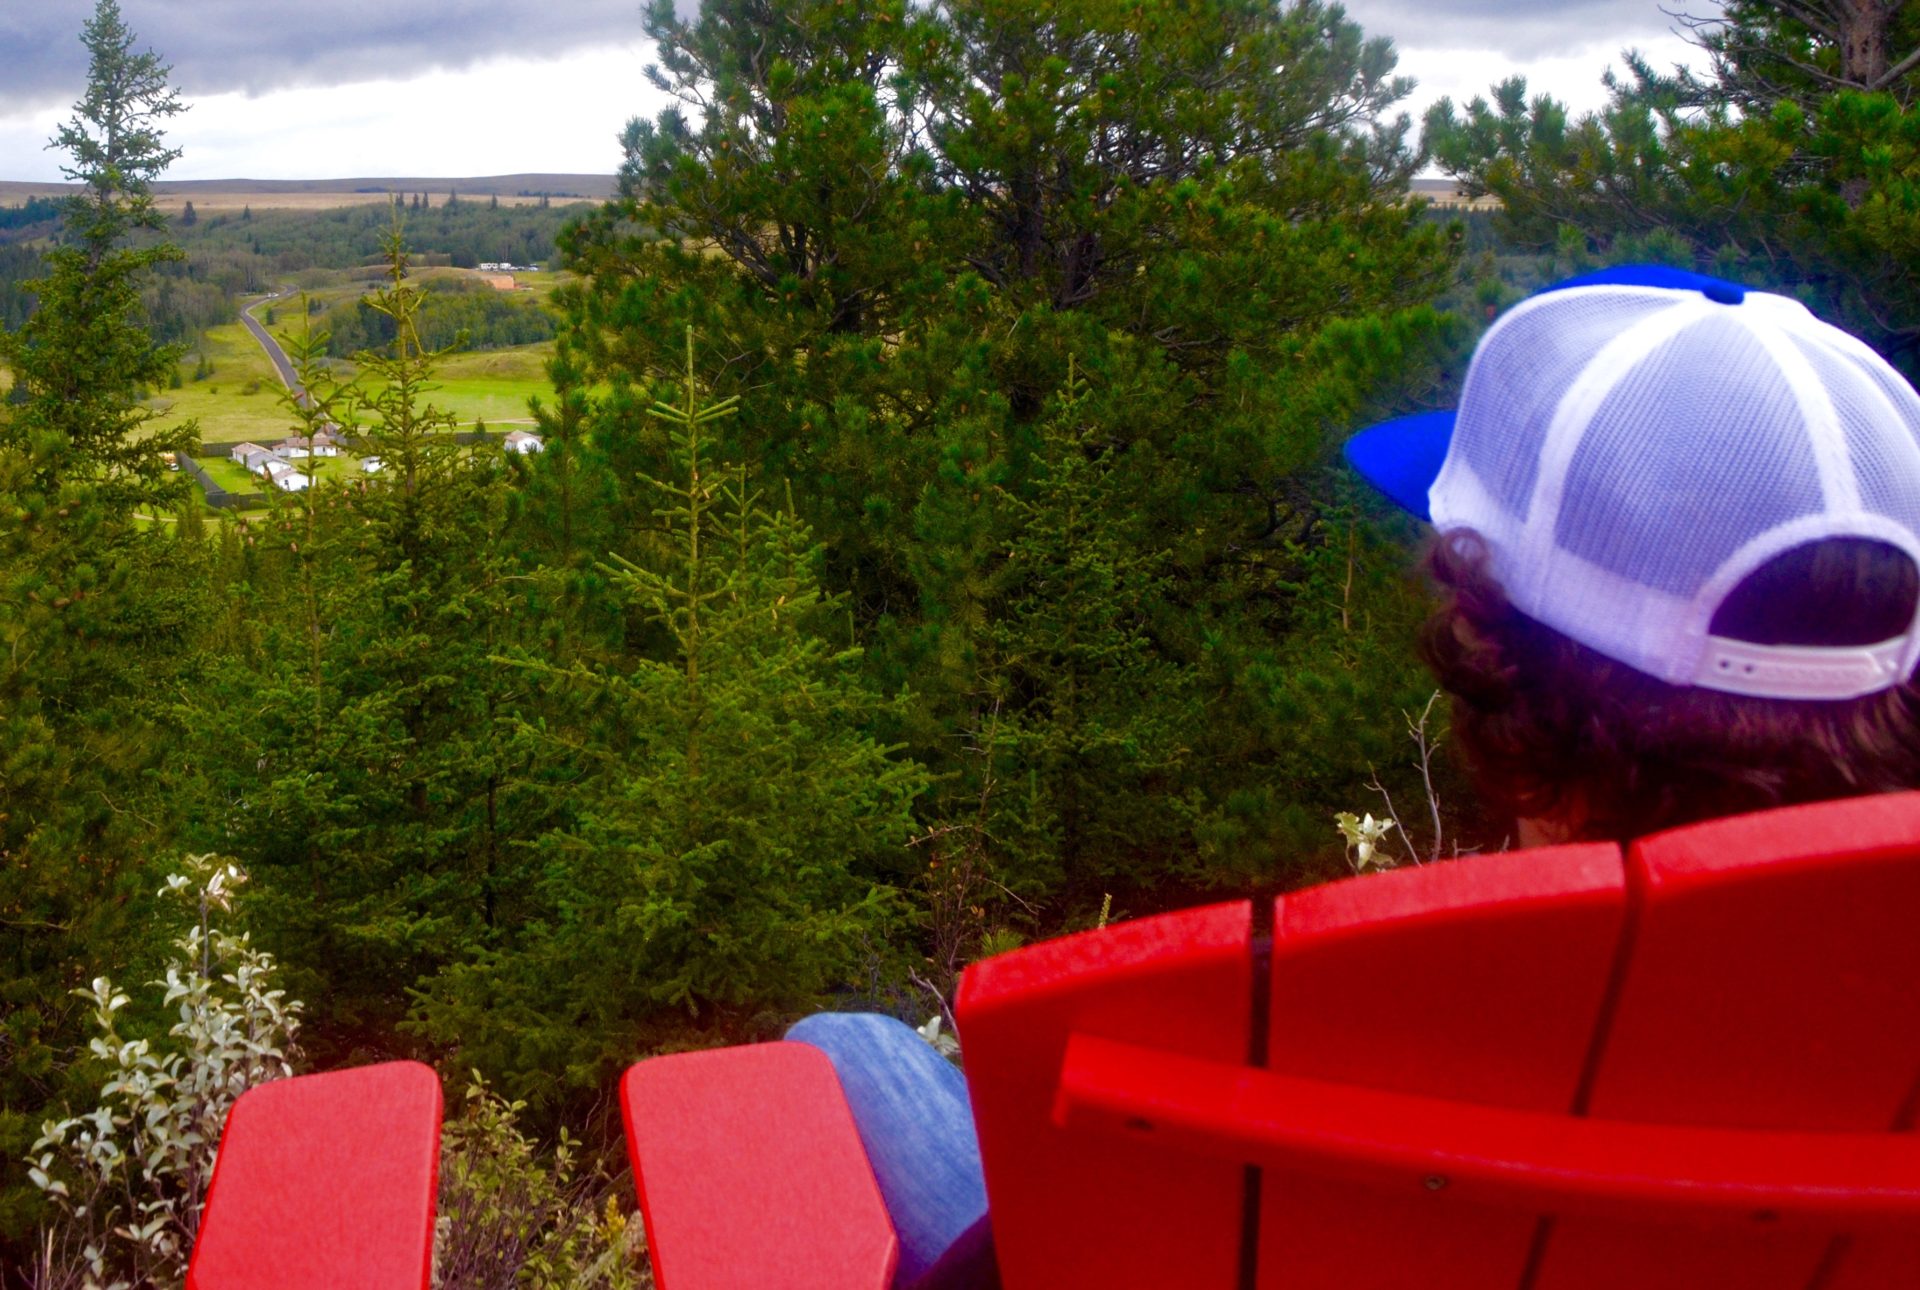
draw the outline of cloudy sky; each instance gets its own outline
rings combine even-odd
[[[656,111],[657,97],[641,76],[650,52],[640,33],[640,0],[339,0],[299,4],[270,0],[121,0],[124,16],[142,42],[174,65],[173,79],[192,109],[174,122],[170,137],[185,153],[168,174],[178,179],[473,175],[527,172],[610,173],[619,163],[616,136],[627,118]],[[1601,71],[1631,45],[1668,64],[1688,52],[1656,0],[1347,0],[1347,11],[1371,33],[1394,37],[1404,70],[1422,83],[1409,107],[1416,113],[1443,93],[1462,100],[1517,72],[1580,109],[1599,104]],[[58,179],[58,157],[43,146],[84,86],[85,58],[76,38],[94,0],[0,0],[0,179]]]

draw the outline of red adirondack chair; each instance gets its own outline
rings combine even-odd
[[[1635,844],[1558,847],[1379,875],[1282,897],[1266,910],[1241,901],[1117,926],[998,957],[968,972],[957,1000],[1004,1285],[1022,1287],[1523,1287],[1816,1287],[1833,1290],[1920,1286],[1920,936],[1920,793],[1788,809],[1677,830]],[[806,1045],[776,1044],[652,1059],[629,1070],[621,1094],[658,1280],[664,1290],[744,1286],[880,1288],[891,1278],[896,1243],[831,1066]],[[275,1082],[247,1093],[230,1115],[188,1281],[190,1290],[340,1286],[406,1290],[428,1285],[441,1094],[427,1067],[398,1063]]]
[[[1793,808],[1680,829],[1634,844],[1561,846],[1370,876],[1285,896],[1263,909],[1243,901],[1110,927],[992,959],[967,972],[956,1003],[1003,1281],[1008,1290],[1271,1287],[1575,1290],[1590,1287],[1862,1290],[1920,1285],[1920,933],[1920,793]],[[801,1045],[772,1045],[652,1059],[627,1072],[621,1098],[661,1290],[765,1286],[876,1290],[892,1275],[893,1237],[831,1068]]]

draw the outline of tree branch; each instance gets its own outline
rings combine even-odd
[[[1920,48],[1916,48],[1895,64],[1885,73],[1873,81],[1867,88],[1875,91],[1886,88],[1920,66]]]

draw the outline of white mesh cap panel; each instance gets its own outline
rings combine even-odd
[[[1497,344],[1501,361],[1488,366],[1477,355],[1463,388],[1453,450],[1431,493],[1430,506],[1437,523],[1444,508],[1449,473],[1462,466],[1478,477],[1477,489],[1523,523],[1536,485],[1539,445],[1559,406],[1560,397],[1619,327],[1671,307],[1671,300],[1648,292],[1628,300],[1593,299],[1593,293],[1561,292],[1573,306],[1544,312],[1535,306],[1543,297],[1518,305],[1489,330],[1480,353]]]
[[[1704,316],[1686,329],[1685,344],[1664,346],[1622,378],[1591,420],[1569,466],[1554,544],[1618,576],[1689,601],[1752,536],[1822,509],[1823,497],[1806,437],[1782,431],[1770,410],[1794,404],[1794,391],[1738,322],[1723,314]],[[1686,436],[1672,434],[1673,424],[1689,428]]]
[[[1889,390],[1851,354],[1809,344],[1809,359],[1829,388],[1854,467],[1863,509],[1898,521],[1905,526],[1920,532],[1920,399],[1909,389]]]

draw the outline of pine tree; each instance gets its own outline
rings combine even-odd
[[[646,21],[661,58],[653,81],[680,102],[627,132],[620,198],[569,235],[569,264],[584,276],[568,322],[586,382],[600,388],[589,429],[622,478],[658,468],[666,450],[643,410],[676,361],[669,344],[689,322],[716,340],[705,374],[718,394],[742,398],[742,417],[715,430],[719,453],[793,486],[796,507],[828,546],[827,585],[848,595],[872,674],[885,689],[911,682],[919,699],[902,735],[939,776],[923,811],[936,829],[973,816],[984,785],[964,749],[992,715],[980,674],[997,625],[1013,612],[1005,559],[1031,505],[1051,505],[1042,453],[1049,398],[1076,364],[1095,390],[1088,413],[1127,471],[1132,521],[1117,533],[1166,578],[1151,640],[1159,662],[1179,672],[1233,658],[1186,741],[1194,756],[1153,785],[1178,814],[1194,794],[1216,815],[1257,793],[1271,812],[1221,864],[1241,872],[1271,860],[1275,839],[1314,839],[1297,825],[1314,807],[1264,796],[1264,786],[1306,777],[1285,730],[1246,727],[1260,709],[1246,696],[1299,621],[1299,589],[1328,534],[1327,473],[1344,428],[1433,390],[1456,330],[1429,303],[1454,282],[1459,241],[1404,198],[1417,159],[1391,106],[1407,91],[1386,41],[1370,40],[1332,4],[1065,0],[815,0],[771,7],[751,0],[707,0],[696,18],[657,0]],[[1166,855],[1162,876],[1186,873],[1188,859]]]
[[[520,943],[441,977],[422,1006],[422,1028],[507,1077],[524,1096],[552,1099],[551,1072],[564,1068],[572,1084],[591,1089],[690,1013],[714,1026],[803,1007],[883,954],[897,911],[891,883],[904,871],[912,802],[926,782],[920,768],[866,733],[884,704],[857,679],[858,650],[829,641],[844,628],[844,606],[819,588],[819,547],[788,505],[771,505],[740,469],[711,459],[710,433],[736,402],[698,397],[690,336],[683,399],[652,409],[668,428],[673,473],[641,481],[654,503],[654,529],[639,558],[614,560],[608,574],[650,646],[641,657],[610,665],[534,666],[575,713],[572,722],[529,732],[564,745],[582,767],[578,823],[542,838],[544,909]]]

